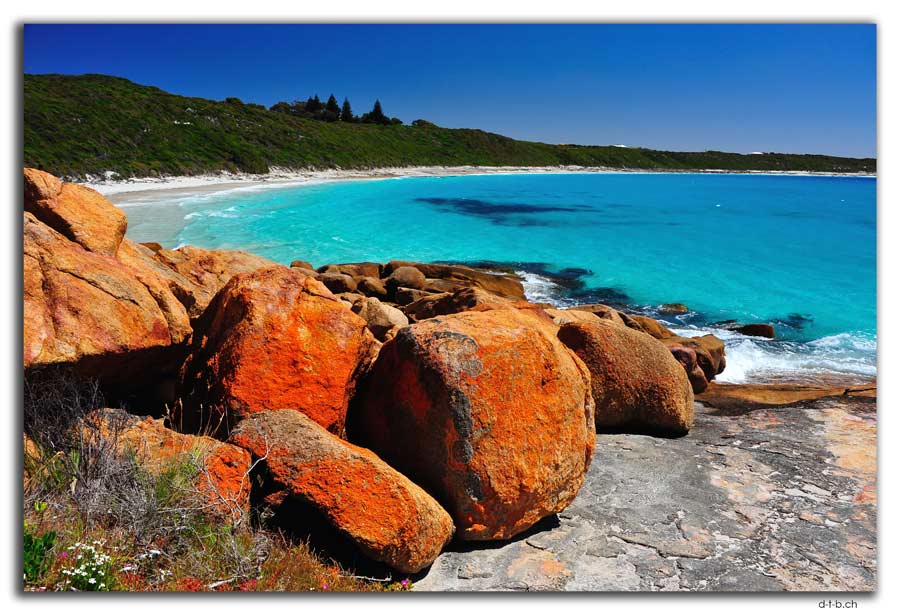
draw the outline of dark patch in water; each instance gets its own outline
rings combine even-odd
[[[525,216],[533,216],[537,214],[560,212],[567,213],[593,211],[590,207],[583,205],[549,205],[518,203],[505,203],[475,199],[459,198],[421,197],[414,201],[436,206],[441,209],[455,213],[488,219],[495,224],[527,227],[532,226],[555,226],[556,222]]]
[[[798,330],[805,328],[813,322],[813,317],[807,314],[791,313],[785,317],[772,319],[769,323],[775,326],[782,326]]]

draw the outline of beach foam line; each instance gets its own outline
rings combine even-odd
[[[594,174],[725,174],[748,175],[820,176],[833,177],[842,176],[875,177],[875,174],[849,173],[827,173],[808,171],[732,171],[718,169],[684,170],[627,169],[606,167],[584,167],[571,165],[542,167],[505,166],[498,167],[454,166],[389,167],[370,169],[354,169],[298,170],[274,168],[267,174],[246,174],[225,172],[193,176],[164,176],[156,178],[119,178],[109,172],[94,176],[90,176],[79,182],[107,196],[138,192],[208,189],[230,184],[258,185],[260,189],[274,188],[284,184],[297,185],[327,181],[339,181],[365,179],[400,179],[420,177],[446,177],[472,175],[517,174]]]

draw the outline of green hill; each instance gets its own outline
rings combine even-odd
[[[609,146],[556,145],[522,141],[475,129],[447,129],[424,123],[415,126],[360,124],[321,121],[288,115],[234,99],[219,101],[179,96],[123,79],[104,75],[65,76],[48,74],[24,76],[24,164],[60,175],[75,177],[112,171],[124,176],[145,176],[163,174],[195,174],[223,170],[262,173],[270,167],[361,168],[428,165],[535,166],[572,165],[654,169],[793,170],[833,172],[875,172],[876,160],[813,155],[767,154],[748,155],[720,152],[673,152]]]

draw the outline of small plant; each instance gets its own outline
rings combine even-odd
[[[48,555],[54,545],[56,538],[56,532],[50,531],[38,534],[26,523],[24,527],[23,548],[24,580],[32,583],[38,580],[47,572],[50,562]]]
[[[103,541],[94,540],[91,544],[79,542],[67,548],[74,560],[72,568],[64,568],[61,572],[66,578],[64,584],[64,589],[73,589],[83,591],[109,591],[114,580],[111,568],[111,557],[102,551]]]

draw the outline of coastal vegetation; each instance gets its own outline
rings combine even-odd
[[[74,179],[111,172],[121,176],[189,175],[221,171],[263,173],[274,167],[298,169],[356,168],[444,165],[515,166],[578,166],[666,170],[793,171],[875,173],[876,160],[805,154],[740,154],[714,151],[680,152],[613,146],[560,145],[523,141],[476,129],[449,129],[421,119],[406,126],[384,114],[380,103],[357,119],[348,100],[339,110],[334,96],[324,103],[316,96],[301,103],[278,103],[270,109],[234,98],[218,101],[177,95],[106,74],[72,76],[49,74],[24,76],[24,165]]]

